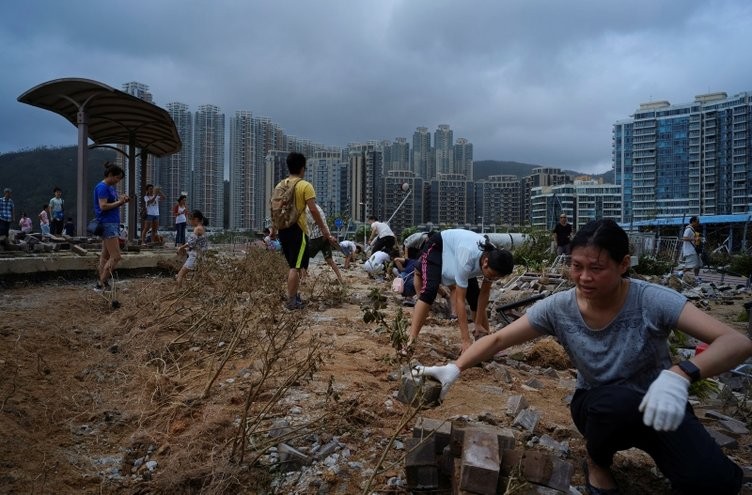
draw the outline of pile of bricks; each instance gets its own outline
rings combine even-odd
[[[419,418],[413,430],[413,437],[404,442],[407,450],[405,465],[408,489],[414,493],[489,494],[506,493],[508,485],[515,485],[515,494],[544,494],[549,495],[569,493],[573,471],[572,464],[553,455],[538,451],[517,448],[514,430],[480,423],[456,421],[448,422],[425,418]]]

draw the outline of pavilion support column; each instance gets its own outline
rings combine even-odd
[[[128,209],[128,239],[129,243],[133,241],[135,236],[137,225],[137,216],[139,208],[139,204],[138,195],[136,191],[135,175],[136,169],[136,139],[135,132],[131,131],[129,134],[128,157],[128,170],[127,174],[128,180],[128,190],[130,199]]]
[[[90,196],[86,190],[87,184],[88,141],[88,115],[84,109],[80,109],[77,114],[78,139],[77,160],[77,196],[76,205],[77,209],[76,228],[76,236],[87,236],[86,229],[88,222],[87,218],[88,208],[88,200]]]

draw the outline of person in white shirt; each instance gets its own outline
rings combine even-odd
[[[352,241],[348,240],[340,241],[340,250],[342,251],[344,258],[344,269],[349,269],[350,263],[353,263],[355,260],[355,256],[361,252],[361,248],[356,244]]]
[[[375,216],[369,216],[368,221],[371,226],[371,235],[369,239],[369,244],[371,244],[372,252],[381,251],[390,251],[394,248],[396,240],[393,232],[387,223],[383,222],[379,222]]]
[[[146,185],[146,193],[143,198],[146,209],[146,216],[143,221],[143,225],[141,239],[141,243],[145,244],[147,230],[151,229],[151,243],[159,243],[158,229],[159,223],[159,201],[166,199],[160,188],[156,188],[151,184]]]
[[[486,311],[493,281],[512,272],[513,266],[513,257],[508,251],[497,249],[486,236],[462,229],[450,229],[432,235],[427,241],[414,274],[414,285],[419,298],[412,317],[410,333],[407,344],[400,352],[404,355],[409,355],[435,299],[441,284],[452,288],[452,305],[457,317],[460,329],[462,353],[472,344],[468,326],[468,321],[465,302],[469,304],[476,330],[480,333],[489,333],[489,325]],[[476,278],[483,275],[483,281],[480,287]]]
[[[700,224],[698,216],[692,216],[683,233],[682,240],[682,252],[683,262],[685,269],[693,269],[695,276],[698,276],[702,263],[696,248],[699,244],[700,240],[699,228]]]
[[[364,270],[371,276],[379,275],[383,275],[388,264],[391,260],[392,257],[387,253],[383,251],[376,251],[371,256],[363,265]]]

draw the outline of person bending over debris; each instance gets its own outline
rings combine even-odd
[[[498,331],[475,342],[455,363],[418,369],[419,373],[438,378],[444,395],[462,371],[490,358],[499,351],[546,334],[554,335],[564,347],[578,371],[576,390],[570,405],[573,421],[586,440],[587,458],[584,464],[588,494],[615,494],[618,489],[609,469],[615,452],[635,447],[646,451],[678,492],[685,494],[737,494],[742,484],[742,470],[728,458],[698,420],[688,402],[688,390],[691,382],[726,371],[752,355],[752,343],[748,338],[697,308],[682,295],[668,288],[627,277],[630,264],[628,236],[612,219],[591,221],[577,233],[571,243],[571,275],[575,288],[554,294],[531,307],[524,316]],[[675,328],[710,345],[706,351],[673,366],[668,344],[669,333]]]
[[[308,258],[313,258],[321,251],[325,261],[333,270],[340,284],[345,285],[336,262],[333,260],[332,245],[323,235],[311,213],[311,206],[306,206],[306,218],[309,236],[308,253]],[[322,208],[317,203],[313,206],[318,210],[321,220],[326,224],[326,215]],[[336,246],[340,246],[337,242]]]
[[[352,241],[348,240],[344,240],[339,243],[340,250],[343,254],[344,258],[344,269],[349,269],[351,263],[355,262],[356,255],[359,255],[362,251],[361,247]]]
[[[193,233],[188,238],[186,243],[178,247],[178,253],[183,254],[187,253],[187,258],[184,264],[179,271],[176,277],[178,287],[181,285],[188,271],[195,271],[198,258],[205,252],[208,247],[208,239],[205,233],[205,219],[201,211],[195,209],[191,215],[191,223],[193,227]]]
[[[401,351],[404,356],[409,354],[426,319],[438,292],[440,283],[450,288],[456,286],[452,293],[452,306],[458,318],[462,343],[462,353],[473,343],[470,337],[465,301],[469,303],[475,325],[484,329],[487,334],[489,327],[486,311],[491,287],[493,281],[512,272],[513,260],[511,253],[496,248],[486,236],[462,229],[450,229],[432,235],[426,243],[421,254],[419,263],[414,275],[414,284],[419,297],[412,319],[409,338],[407,344]],[[479,287],[477,278],[483,274],[483,284]]]
[[[394,249],[391,253],[389,253],[382,251],[376,251],[363,263],[363,268],[368,274],[370,279],[379,276],[384,276],[386,273],[386,269],[392,258],[398,254]]]

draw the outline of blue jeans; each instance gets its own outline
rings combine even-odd
[[[187,224],[186,222],[176,223],[176,229],[175,246],[181,245],[185,243],[185,236],[186,232]]]

